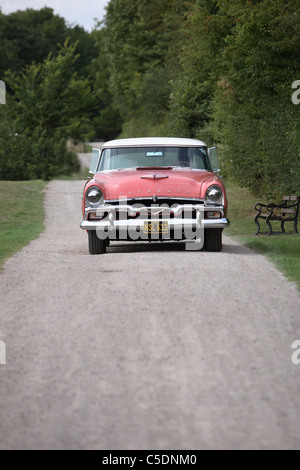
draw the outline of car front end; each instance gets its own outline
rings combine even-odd
[[[222,247],[222,232],[229,224],[227,217],[227,202],[226,191],[222,180],[212,169],[207,148],[203,142],[183,139],[133,139],[122,141],[114,141],[104,145],[94,169],[94,176],[85,186],[83,198],[83,221],[80,227],[89,233],[90,253],[96,254],[105,252],[110,241],[156,241],[181,240],[194,241],[202,239],[204,246],[212,251],[220,251]]]

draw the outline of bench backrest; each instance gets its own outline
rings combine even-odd
[[[300,197],[296,196],[285,196],[284,195],[283,200],[286,204],[286,207],[282,209],[282,216],[285,216],[291,218],[298,216],[299,210],[300,201]],[[290,202],[292,206],[293,205],[295,206],[293,207],[289,207],[288,203]],[[296,205],[295,205],[297,202],[298,200],[298,204]]]

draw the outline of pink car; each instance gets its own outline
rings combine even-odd
[[[227,199],[223,181],[218,175],[218,163],[215,149],[210,149],[202,142],[197,140],[166,138],[145,138],[137,139],[116,140],[106,143],[101,150],[93,149],[90,172],[94,175],[86,184],[84,189],[82,210],[84,219],[80,227],[88,233],[90,255],[104,254],[111,241],[186,241],[188,249],[198,250],[203,247],[209,251],[222,251],[222,230],[230,224],[227,218]]]

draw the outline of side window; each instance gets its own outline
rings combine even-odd
[[[212,169],[214,172],[218,172],[220,171],[220,167],[218,158],[217,149],[218,148],[214,147],[209,149],[209,157]]]
[[[95,174],[97,170],[100,157],[101,151],[97,149],[93,149],[92,152],[91,162],[90,167],[90,173]]]
[[[195,169],[204,170],[209,170],[208,160],[207,155],[206,149],[202,148],[192,148],[191,151],[191,167]]]

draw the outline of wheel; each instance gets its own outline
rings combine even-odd
[[[205,229],[205,237],[204,246],[206,251],[215,252],[220,252],[222,249],[222,235],[223,229]]]
[[[106,240],[100,240],[97,235],[96,231],[88,231],[89,245],[89,251],[91,255],[96,255],[105,254],[106,252],[107,244]]]

